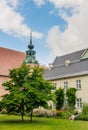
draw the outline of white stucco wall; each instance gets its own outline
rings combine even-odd
[[[79,90],[77,90],[76,95],[77,98],[81,98],[82,99],[82,103],[83,103],[87,102],[88,104],[88,75],[83,75],[85,76],[80,76],[67,78],[55,80],[52,81],[52,83],[56,84],[56,88],[58,89],[61,88],[59,87],[64,88],[64,82],[68,82],[68,88],[73,87],[77,88],[76,87],[76,80],[81,80],[81,89]]]

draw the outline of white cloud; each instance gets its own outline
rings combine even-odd
[[[56,8],[60,8],[64,7],[67,8],[76,6],[80,6],[78,5],[83,1],[81,0],[50,0],[48,1],[54,4]]]
[[[29,37],[30,35],[30,31],[31,29],[24,23],[24,19],[21,15],[20,13],[16,12],[15,7],[16,9],[19,1],[20,0],[0,0],[0,30],[1,30],[6,33],[17,37]],[[41,33],[35,32],[33,34],[34,37],[41,38],[43,35]]]
[[[16,8],[18,4],[18,0],[6,0],[6,3],[10,5],[15,8]]]
[[[80,9],[80,5],[81,5],[83,0],[50,0],[48,1],[54,5],[57,10],[58,8],[58,15],[62,17],[63,19],[67,21],[69,18],[69,12],[72,16],[72,14],[77,13],[78,13],[78,12]],[[66,12],[66,10],[67,10],[67,11]],[[68,12],[68,10],[69,10],[69,11]]]
[[[74,0],[75,2],[73,5],[77,2],[79,13],[75,13],[75,11],[71,17],[69,15],[68,19],[64,19],[66,20],[68,25],[65,31],[64,32],[60,32],[59,26],[57,25],[51,28],[48,33],[47,40],[47,42],[50,49],[51,47],[53,57],[54,56],[59,55],[59,56],[64,54],[69,53],[73,51],[79,50],[85,48],[87,48],[88,46],[88,13],[87,15],[88,9],[88,0],[80,0],[78,1]],[[61,0],[48,0],[54,2],[55,6],[59,8],[59,2],[62,3]],[[71,2],[70,1],[72,0],[67,0],[69,6],[69,8],[72,7]],[[66,0],[63,0],[63,5],[65,8],[65,4],[67,8],[66,1]],[[75,8],[74,6],[73,7]]]
[[[46,3],[44,2],[47,0],[33,0],[36,5],[40,7],[41,6]]]

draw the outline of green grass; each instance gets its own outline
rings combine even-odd
[[[60,119],[48,118],[33,118],[33,122],[30,122],[28,117],[25,117],[25,121],[23,122],[21,122],[21,117],[19,116],[12,116],[4,115],[0,115],[0,130],[88,130],[88,122],[86,121],[77,121],[79,120],[75,121],[72,122],[68,120],[63,119],[65,120]]]

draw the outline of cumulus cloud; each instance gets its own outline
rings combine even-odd
[[[79,4],[83,1],[81,0],[50,0],[48,1],[54,4],[56,8],[60,8],[64,7],[67,8],[72,7],[73,8],[77,6],[79,6]]]
[[[24,17],[22,17],[20,13],[18,13],[15,9],[17,8],[19,0],[0,0],[0,30],[1,30],[6,33],[12,35],[16,37],[29,37],[30,35],[30,30],[31,30],[24,22]],[[33,36],[37,38],[41,38],[43,35],[41,33],[35,32],[34,31]]]
[[[69,16],[73,15],[74,13],[78,13],[80,9],[80,5],[81,5],[83,0],[73,0],[75,1],[69,0],[50,0],[48,1],[54,5],[57,10],[58,8],[58,15],[62,17],[64,20],[68,21],[69,20]]]
[[[5,2],[14,8],[16,8],[18,4],[18,0],[5,0],[7,1],[4,0]]]
[[[40,7],[41,6],[46,3],[44,2],[47,0],[33,0],[36,5]]]
[[[66,8],[68,7],[74,9],[79,10],[79,13],[75,12],[71,15],[73,16],[67,16],[68,18],[67,20],[65,15],[64,19],[65,19],[67,23],[67,27],[64,32],[60,32],[60,30],[59,25],[56,25],[51,28],[48,32],[47,41],[49,48],[51,48],[52,52],[53,57],[54,56],[58,55],[58,56],[68,53],[85,48],[87,48],[88,46],[88,16],[87,11],[88,13],[88,6],[87,8],[88,2],[88,0],[76,0],[78,1],[74,0],[75,1],[67,0],[48,0],[51,2],[55,5],[56,8],[60,9],[62,7]],[[63,13],[62,16],[63,18]],[[75,6],[76,5],[78,6]]]

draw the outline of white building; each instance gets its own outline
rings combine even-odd
[[[86,102],[87,104],[88,102],[88,49],[85,49],[72,53],[62,56],[58,57],[56,57],[54,61],[48,70],[45,71],[45,78],[46,80],[50,80],[56,87],[58,90],[61,87],[65,89],[63,90],[69,89],[67,88],[73,87],[77,89],[76,95],[77,99],[76,104],[76,109],[81,110],[82,106],[82,104]]]

